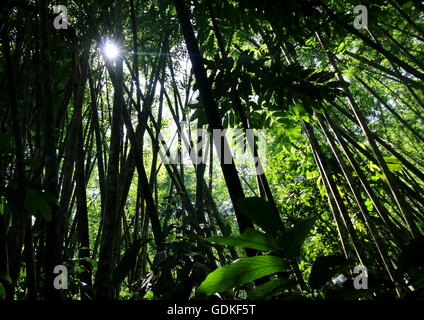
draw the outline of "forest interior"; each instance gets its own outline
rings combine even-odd
[[[417,0],[1,0],[0,13],[0,300],[424,300],[424,1]]]

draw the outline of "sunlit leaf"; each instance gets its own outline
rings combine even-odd
[[[237,287],[267,275],[286,270],[285,262],[280,258],[273,256],[255,256],[257,257],[242,258],[231,264],[217,269],[208,275],[198,288],[198,292],[204,293],[210,295],[217,292],[222,292]]]

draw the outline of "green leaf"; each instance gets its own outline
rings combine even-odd
[[[396,164],[391,164],[389,163],[387,164],[389,169],[392,171],[402,171],[403,169],[402,165]]]
[[[254,230],[250,228],[247,228],[242,235],[235,236],[219,237],[211,237],[204,239],[210,242],[222,245],[238,246],[246,248],[250,248],[264,251],[277,250],[277,243],[273,237],[259,231]]]
[[[312,218],[306,219],[296,223],[292,228],[284,233],[281,238],[281,244],[283,251],[286,256],[290,258],[294,258],[298,256],[306,238],[314,225],[316,218]]]
[[[52,219],[51,210],[50,206],[44,198],[40,196],[37,196],[36,198],[37,202],[37,206],[41,214],[46,221],[50,221]]]
[[[401,163],[396,157],[392,156],[385,156],[384,159],[385,160],[388,167],[391,171],[399,171],[403,170],[402,164]]]
[[[338,47],[337,50],[338,53],[340,53],[344,52],[347,48],[347,43],[346,41],[342,41]]]
[[[284,262],[281,258],[273,256],[257,256],[253,257],[249,257],[238,260],[232,264],[221,267],[210,273],[198,288],[198,291],[205,294],[210,295],[217,292],[222,292],[239,286],[248,283],[261,277],[285,270],[286,266]]]
[[[414,1],[407,1],[403,3],[402,6],[403,9],[411,9],[414,5]]]
[[[274,235],[280,230],[282,226],[282,222],[278,216],[274,211],[272,206],[266,201],[258,197],[247,197],[249,198],[240,199],[237,204],[241,212],[246,216],[255,224],[262,228],[265,231]]]
[[[309,278],[309,286],[313,289],[318,289],[322,287],[334,277],[341,273],[351,262],[342,256],[332,255],[328,256],[322,256],[317,258],[313,264]]]
[[[41,196],[45,201],[55,205],[59,206],[60,204],[57,198],[56,198],[49,193],[47,192],[43,192],[42,191]]]
[[[1,198],[0,199],[0,215],[3,215],[5,210],[4,210],[5,208],[5,204],[6,206],[5,201],[5,199]]]
[[[262,285],[256,287],[249,292],[248,297],[249,300],[269,300],[280,293],[287,288],[296,286],[296,282],[292,280],[282,279],[276,279],[268,282]]]
[[[30,215],[36,215],[37,209],[38,208],[37,201],[36,197],[33,191],[28,191],[26,194],[24,202],[24,206]]]
[[[12,281],[9,275],[2,273],[0,273],[0,278],[7,282],[7,283],[11,284],[12,282]]]
[[[191,120],[193,121],[197,119],[198,123],[196,124],[200,127],[201,127],[207,124],[209,124],[208,123],[205,111],[202,109],[196,109],[191,116],[190,119]]]
[[[371,212],[373,209],[373,203],[370,199],[366,199],[365,204],[364,202],[365,206],[366,204],[367,210]]]
[[[37,216],[38,211],[46,221],[50,221],[52,218],[51,212],[51,208],[48,202],[53,202],[46,193],[35,192],[30,190],[26,194],[24,202],[24,206],[27,210],[30,215]]]
[[[0,283],[0,300],[5,300],[6,296],[5,288],[4,287],[2,283]]]
[[[113,273],[113,282],[117,285],[123,281],[127,275],[136,264],[137,258],[140,254],[143,246],[146,241],[147,240],[139,239],[134,241],[132,245],[127,249],[123,257],[115,269]]]

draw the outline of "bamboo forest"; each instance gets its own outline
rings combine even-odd
[[[1,0],[0,5],[0,300],[85,300],[260,301],[267,300],[424,300],[424,1],[415,0]]]

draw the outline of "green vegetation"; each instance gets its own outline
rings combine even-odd
[[[422,299],[424,295],[424,46],[424,4],[419,0],[340,0],[64,0],[68,22],[53,10],[54,2],[45,0],[4,0],[0,4],[0,300],[131,300],[154,299],[346,300]],[[213,141],[231,145],[242,140],[247,159],[220,163],[212,142],[200,150],[195,149],[204,141],[196,135],[196,128],[210,132],[230,128],[243,129],[235,139]],[[365,4],[368,12],[368,26],[356,29],[354,7]],[[62,275],[53,272],[58,265],[67,267],[67,289],[57,290],[53,284]],[[188,156],[188,147],[207,159],[206,163],[197,163]],[[366,266],[368,277],[358,284],[357,266]],[[165,161],[167,154],[188,159],[185,163]],[[248,145],[247,129],[257,129],[253,143]],[[258,142],[265,131],[266,146]]]

